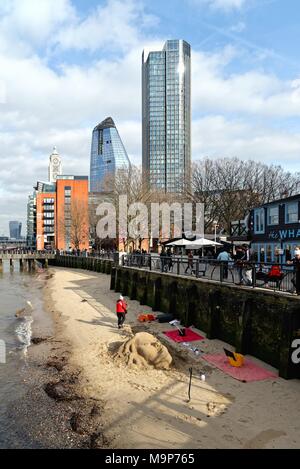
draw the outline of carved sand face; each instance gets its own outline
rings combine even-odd
[[[159,342],[155,337],[147,333],[143,332],[137,334],[122,345],[118,353],[119,358],[125,358],[128,365],[135,365],[139,367],[153,367],[157,369],[169,369],[172,362],[172,358],[168,351],[168,349]]]

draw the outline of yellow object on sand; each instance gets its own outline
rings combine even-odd
[[[234,367],[242,367],[244,363],[244,356],[242,354],[234,353],[235,359],[235,361],[233,358],[229,357],[228,358],[230,365]]]

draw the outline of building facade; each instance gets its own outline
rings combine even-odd
[[[28,248],[29,247],[35,247],[36,243],[36,196],[35,191],[33,194],[28,196],[27,209],[27,234],[26,239]]]
[[[10,221],[9,224],[10,238],[18,240],[22,238],[21,237],[22,223],[18,221]]]
[[[191,46],[183,40],[170,40],[165,43],[162,51],[143,52],[142,61],[142,104],[143,172],[149,183],[151,189],[167,192],[177,193],[181,192],[184,184],[189,184],[191,171]]]
[[[231,241],[246,241],[251,241],[251,249],[255,259],[259,262],[274,263],[272,262],[284,263],[288,261],[293,257],[295,248],[300,245],[300,194],[291,197],[274,201],[260,206],[253,209],[245,221],[232,223]]]
[[[72,249],[89,250],[89,208],[88,203],[89,199],[88,190],[88,176],[58,176],[56,184],[56,245],[57,249],[66,251]]]
[[[34,195],[35,207],[33,213],[34,226],[33,230],[35,238],[35,245],[37,250],[51,249],[55,249],[56,245],[55,229],[56,217],[56,184],[47,182],[38,181],[34,189],[35,189]]]
[[[48,178],[50,183],[54,183],[59,175],[62,175],[62,162],[57,150],[54,146],[52,154],[50,155],[48,171]]]
[[[113,189],[113,179],[116,172],[120,169],[130,170],[130,161],[113,119],[109,117],[102,122],[93,130],[91,151],[90,170],[90,192],[106,192]]]
[[[33,206],[33,215],[28,221],[28,243],[29,238],[35,240],[35,246],[37,250],[52,250],[57,249],[65,251],[72,249],[78,249],[82,250],[89,249],[89,220],[88,197],[88,176],[68,176],[58,175],[56,182],[52,184],[48,183],[38,182],[36,186],[34,195],[30,199],[28,207]]]

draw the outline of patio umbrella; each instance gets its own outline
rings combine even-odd
[[[222,244],[214,241],[203,238],[201,238],[190,242],[189,247],[189,249],[197,249],[210,246],[222,246]]]
[[[190,246],[193,242],[189,240],[183,239],[182,239],[166,244],[166,246],[174,246],[181,247]]]

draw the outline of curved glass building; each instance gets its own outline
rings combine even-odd
[[[130,161],[117,129],[111,116],[99,124],[93,131],[91,154],[90,173],[90,192],[106,192],[113,189],[113,181],[107,176],[111,175],[114,176],[118,169],[130,169]]]

